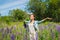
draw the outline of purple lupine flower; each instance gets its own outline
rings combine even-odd
[[[11,39],[11,40],[15,40],[15,35],[13,34],[10,35]]]
[[[2,28],[1,27],[0,32],[3,32],[4,30],[4,28]]]
[[[13,29],[16,30],[16,25],[15,26],[14,24]]]
[[[36,40],[38,40],[38,33],[36,31]]]
[[[48,27],[51,27],[53,25],[50,23],[49,22]]]
[[[7,26],[6,31],[8,34],[9,32],[9,28]]]
[[[56,29],[59,33],[60,31],[60,25],[56,25]]]
[[[39,30],[42,30],[40,31],[44,30],[44,26],[42,25],[40,25],[39,28]]]

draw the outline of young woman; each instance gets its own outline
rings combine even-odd
[[[36,21],[35,19],[35,15],[33,14],[31,14],[30,17],[30,21],[25,21],[24,25],[26,29],[27,27],[29,31],[30,40],[38,40],[37,33],[39,31],[38,24],[48,19],[51,20],[51,18],[48,18],[48,17],[40,21]],[[25,25],[25,23],[26,23],[26,24]]]

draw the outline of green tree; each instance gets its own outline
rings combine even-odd
[[[46,11],[47,6],[46,5],[47,3],[41,0],[30,0],[27,6],[28,7],[28,11],[31,12],[33,12],[35,15],[37,20],[40,20],[46,17],[45,13]]]
[[[11,10],[10,9],[9,14],[13,19],[14,21],[18,21],[23,20],[26,18],[27,13],[26,12],[19,9],[13,9],[15,10]]]
[[[48,13],[54,20],[55,21],[59,22],[60,20],[60,7],[59,3],[60,5],[60,0],[50,0],[48,4],[49,6],[47,10],[48,10]]]
[[[50,17],[54,19],[52,20],[55,21],[59,22],[60,20],[60,0],[30,0],[27,6],[27,10],[30,12],[34,13],[36,17],[37,21],[38,20],[42,19],[46,17]]]

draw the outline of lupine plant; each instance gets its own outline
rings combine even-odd
[[[0,40],[29,40],[29,35],[25,28],[23,26],[21,27],[17,25],[13,25],[15,26],[7,27],[9,26],[3,27],[1,27],[0,30]],[[43,23],[39,25],[39,32],[37,33],[38,35],[37,36],[38,40],[60,40],[59,36],[60,38],[60,24],[52,23],[54,22],[50,22],[48,23]],[[17,26],[18,26],[18,27],[17,28]]]

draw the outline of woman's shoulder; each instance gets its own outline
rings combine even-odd
[[[38,22],[38,20],[35,20],[35,22]]]
[[[39,22],[37,21],[39,20],[35,20],[35,23]]]
[[[26,23],[30,22],[30,20],[28,21],[25,20],[25,22],[28,22]]]
[[[36,20],[33,22],[37,23],[40,21]],[[31,22],[29,21],[31,20],[27,21],[24,22],[28,23]]]

